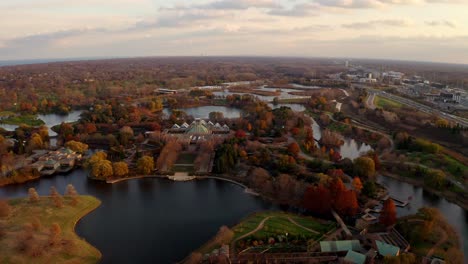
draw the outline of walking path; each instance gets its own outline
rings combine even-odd
[[[298,223],[290,217],[288,216],[267,216],[260,222],[256,228],[232,241],[230,247],[231,251],[230,255],[234,257],[235,250],[235,246],[236,242],[257,232],[263,228],[266,221],[270,219],[275,217],[280,218],[285,218],[295,225],[314,234],[319,234],[321,233],[317,231],[306,227]]]
[[[439,230],[442,232],[442,236],[438,242],[429,250],[426,256],[428,258],[432,257],[432,256],[437,248],[438,248],[448,239],[448,235],[447,234],[444,230]]]

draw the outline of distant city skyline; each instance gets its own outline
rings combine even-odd
[[[81,0],[77,2],[58,0],[6,0],[0,2],[2,30],[0,34],[0,60],[16,60],[97,57],[184,56],[283,56],[306,57],[340,57],[426,61],[468,64],[468,0],[261,0],[168,1],[156,0]]]

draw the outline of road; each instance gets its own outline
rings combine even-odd
[[[373,110],[376,108],[375,103],[374,105],[375,97],[376,93],[371,93],[368,97],[366,101],[366,103],[367,107]]]
[[[412,100],[378,90],[367,87],[367,89],[370,94],[368,101],[373,99],[377,95],[389,99],[414,108],[420,111],[430,114],[434,114],[438,116],[442,119],[445,119],[454,123],[457,123],[464,127],[468,127],[468,120],[464,118],[456,116],[425,105],[419,103]],[[370,106],[369,102],[366,103]]]

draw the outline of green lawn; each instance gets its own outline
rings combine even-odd
[[[234,238],[237,238],[257,228],[261,221],[267,217],[271,216],[271,218],[266,221],[264,227],[260,230],[252,235],[258,239],[262,239],[279,235],[284,235],[288,232],[288,236],[303,236],[308,239],[316,239],[336,226],[333,222],[326,222],[312,217],[302,216],[281,212],[262,212],[251,215],[234,227],[233,230],[235,233]],[[311,229],[318,232],[319,234],[313,233],[289,221],[288,217],[294,220],[298,224],[309,229]]]
[[[376,96],[374,102],[377,107],[384,108],[398,108],[402,107],[402,104],[398,102],[385,98],[378,96]]]
[[[0,219],[0,223],[5,227],[5,234],[0,241],[0,263],[62,263],[66,262],[75,263],[98,263],[101,257],[101,253],[95,248],[77,235],[74,231],[74,227],[78,220],[100,205],[100,201],[92,196],[79,196],[77,205],[72,207],[70,198],[64,198],[64,207],[60,208],[55,207],[52,202],[50,197],[41,197],[37,203],[30,203],[28,199],[24,198],[18,199],[13,199],[9,201],[12,208],[12,213],[6,218]],[[33,218],[39,219],[41,226],[38,230],[32,231],[33,238],[29,239],[38,250],[43,253],[38,256],[32,256],[30,253],[21,251],[17,248],[19,241],[18,237],[24,232],[24,225],[32,222]],[[49,230],[53,223],[60,224],[62,243],[54,246],[48,245]]]
[[[0,117],[14,116],[15,114],[14,112],[8,111],[0,111]]]
[[[39,119],[38,119],[36,115],[22,115],[20,116],[12,116],[8,118],[2,120],[2,123],[13,125],[18,125],[25,124],[31,126],[39,126],[45,124],[43,120]]]
[[[418,152],[408,152],[407,154],[408,160],[415,163],[419,163],[430,168],[439,169],[449,173],[458,179],[462,179],[464,175],[468,169],[468,166],[449,156],[444,154],[437,154]]]

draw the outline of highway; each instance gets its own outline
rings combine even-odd
[[[434,114],[438,116],[443,119],[445,119],[451,122],[457,123],[464,127],[468,127],[468,120],[464,118],[456,116],[425,105],[419,103],[412,100],[391,94],[383,91],[370,88],[366,87],[369,93],[369,99],[372,98],[372,101],[376,94],[377,95],[400,103],[414,108],[423,112],[430,114]],[[368,105],[374,105],[370,104],[368,100]]]

